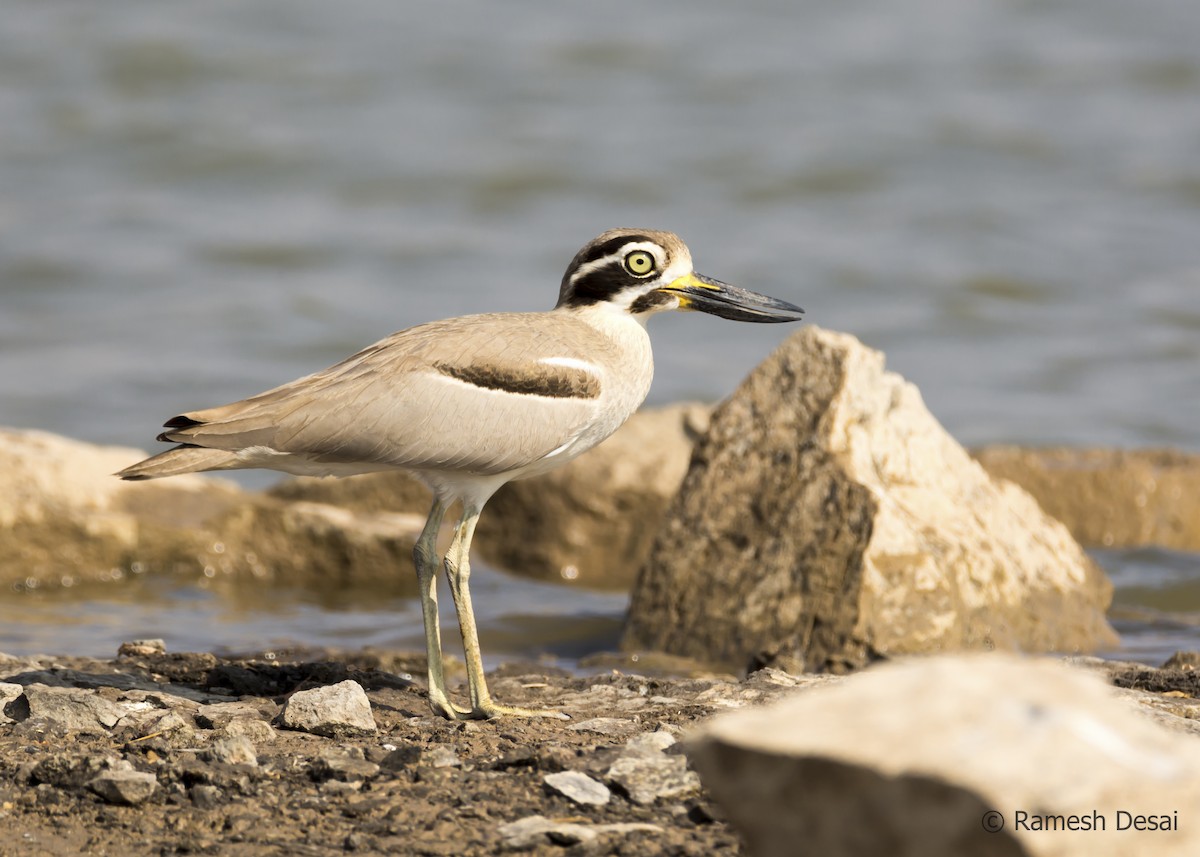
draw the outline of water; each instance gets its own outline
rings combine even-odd
[[[800,303],[815,324],[855,332],[920,387],[930,407],[962,442],[1200,446],[1200,6],[1171,0],[927,0],[841,4],[670,2],[642,6],[457,3],[436,11],[373,0],[355,2],[61,3],[3,0],[0,70],[0,424],[43,428],[91,441],[149,446],[158,423],[175,412],[239,398],[329,364],[393,330],[434,318],[481,310],[547,308],[563,268],[580,244],[614,224],[675,229],[690,243],[701,272]],[[693,315],[654,319],[658,372],[650,402],[720,398],[788,332]],[[357,620],[319,603],[245,620],[265,636],[355,636]],[[210,616],[232,635],[224,607],[197,596],[167,610]],[[109,607],[85,599],[54,607],[57,628]],[[1162,565],[1153,558],[1133,564],[1151,578]],[[134,613],[113,623],[143,626]]]

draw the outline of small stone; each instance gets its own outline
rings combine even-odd
[[[0,682],[0,723],[11,722],[14,718],[10,717],[6,711],[7,707],[23,694],[24,690],[23,686],[18,684],[6,682]]]
[[[429,767],[438,768],[459,767],[461,763],[457,755],[451,748],[444,746],[437,746],[424,753],[421,758],[422,764]]]
[[[696,773],[687,769],[687,759],[680,755],[669,756],[661,753],[656,756],[644,755],[630,755],[619,758],[609,769],[608,778],[622,789],[634,803],[645,806],[653,804],[657,799],[681,796],[699,790],[700,782]]]
[[[262,721],[274,715],[263,712],[262,704],[273,710],[274,704],[266,701],[261,704],[244,700],[234,701],[201,705],[196,712],[196,721],[201,728],[210,729],[220,729],[236,718],[247,718]]]
[[[246,765],[256,767],[258,763],[255,749],[253,743],[247,738],[243,736],[237,737],[225,737],[214,740],[207,750],[205,756],[208,760],[221,763],[237,765]]]
[[[607,787],[583,773],[576,771],[564,771],[545,775],[543,780],[549,787],[576,803],[584,805],[602,806],[608,803],[612,794]]]
[[[634,727],[634,723],[629,720],[618,718],[598,717],[567,726],[568,731],[589,732],[605,735],[621,734],[628,731]]]
[[[1200,652],[1194,651],[1181,651],[1176,652],[1162,664],[1162,669],[1168,669],[1175,668],[1187,671],[1196,670],[1200,665]],[[0,689],[0,696],[4,692]]]
[[[506,850],[528,850],[551,843],[558,846],[589,845],[603,835],[624,835],[634,833],[662,833],[662,828],[658,825],[643,823],[623,823],[595,825],[552,820],[540,815],[533,815],[501,826],[498,830],[501,840],[501,846]]]
[[[571,845],[594,842],[598,837],[598,833],[588,825],[566,822],[556,822],[539,815],[533,815],[501,826],[498,830],[503,848],[511,850],[528,850],[552,842],[559,845]]]
[[[154,774],[130,770],[111,770],[100,774],[88,783],[89,788],[109,803],[133,806],[143,803],[153,794],[157,787],[157,781]]]
[[[623,755],[656,756],[677,743],[677,739],[670,733],[663,731],[656,731],[635,736],[626,742],[626,749]]]
[[[268,723],[260,719],[239,716],[231,719],[223,726],[216,730],[216,737],[243,737],[256,744],[275,740],[277,731]]]
[[[50,687],[42,684],[32,684],[24,688],[23,695],[28,704],[28,717],[57,725],[67,730],[91,733],[103,733],[113,728],[129,709],[100,696],[94,691],[77,688]],[[15,700],[9,706],[17,707],[20,701]]]
[[[346,782],[360,781],[375,776],[380,770],[380,765],[366,760],[361,748],[352,748],[344,750],[325,750],[312,764],[311,771],[313,778],[319,781],[334,780]]]
[[[165,654],[166,650],[164,639],[143,639],[128,641],[121,644],[118,649],[118,657],[143,657],[158,654]]]
[[[422,755],[421,749],[414,745],[406,745],[395,749],[386,755],[380,763],[382,768],[391,771],[399,771],[415,766],[421,761]]]
[[[191,802],[198,808],[204,810],[216,808],[222,803],[221,789],[216,786],[209,784],[195,784],[190,791]]]
[[[120,726],[123,731],[128,730],[138,741],[154,737],[169,737],[182,741],[190,741],[194,735],[194,728],[189,720],[176,710],[151,709],[128,715],[122,720]]]
[[[335,684],[294,693],[287,701],[280,716],[283,727],[329,737],[348,737],[377,732],[377,728],[370,707],[370,702],[361,685],[351,679]]]
[[[534,767],[537,763],[537,755],[533,748],[528,746],[519,746],[514,750],[504,754],[488,766],[492,770],[502,771],[525,767]]]

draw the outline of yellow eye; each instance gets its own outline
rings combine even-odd
[[[656,262],[652,255],[645,251],[639,250],[631,252],[625,256],[624,265],[627,271],[631,274],[638,277],[645,277],[655,272]]]

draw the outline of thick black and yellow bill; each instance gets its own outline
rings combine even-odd
[[[679,309],[693,309],[731,320],[764,323],[790,322],[800,320],[804,313],[803,309],[788,302],[737,287],[691,272],[656,290],[674,295],[679,299]]]

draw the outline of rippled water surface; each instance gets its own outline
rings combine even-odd
[[[702,272],[803,304],[813,323],[849,331],[887,352],[890,365],[918,384],[931,408],[961,441],[1200,446],[1200,5],[1169,0],[929,0],[835,4],[672,2],[631,6],[464,2],[436,9],[383,2],[46,3],[8,0],[0,47],[0,424],[48,429],[92,441],[148,446],[161,419],[182,410],[232,400],[322,367],[393,330],[434,318],[480,310],[545,308],[553,303],[562,269],[581,243],[614,224],[671,228],[686,237]],[[236,649],[257,638],[372,642],[391,633],[416,640],[413,606],[399,597],[386,614],[297,595],[239,611],[204,590],[136,582],[120,597],[24,598],[0,648],[77,649],[161,627],[208,649],[216,626]],[[681,315],[653,320],[658,368],[652,402],[720,398],[789,331]],[[1123,599],[1170,613],[1196,609],[1163,574],[1200,578],[1197,556],[1109,556]],[[620,603],[510,580],[490,601],[488,626],[509,634],[521,614],[620,616]],[[1148,637],[1143,616],[1128,626],[1133,638]]]

